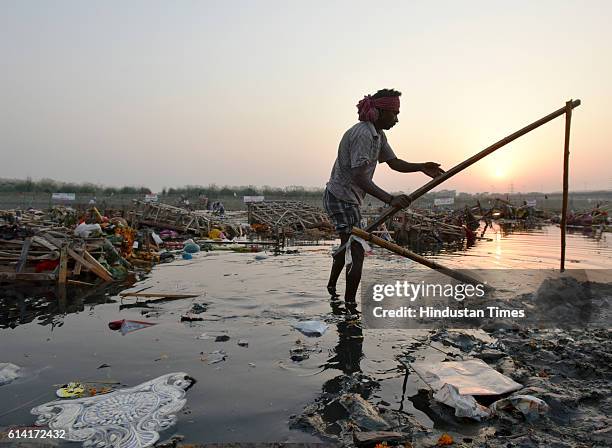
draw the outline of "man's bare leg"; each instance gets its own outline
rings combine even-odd
[[[345,302],[348,308],[349,304],[356,304],[356,296],[361,278],[365,252],[363,246],[358,242],[353,242],[351,245],[351,249],[352,265],[347,266],[346,275],[346,279]]]
[[[344,267],[345,257],[345,249],[336,254],[333,258],[333,262],[327,287],[329,294],[334,298],[338,297],[336,286],[340,275]],[[348,241],[350,234],[346,233],[340,233],[341,247]]]

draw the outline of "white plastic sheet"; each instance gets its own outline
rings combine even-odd
[[[486,419],[492,416],[492,411],[488,408],[476,402],[473,396],[469,395],[460,395],[457,388],[449,384],[445,384],[442,388],[433,395],[434,399],[455,409],[455,416],[460,417],[468,417],[479,421],[482,419]]]
[[[319,321],[312,320],[310,321],[301,321],[292,323],[291,326],[299,331],[303,334],[307,336],[321,336],[325,333],[328,328],[328,325],[324,323]]]
[[[20,367],[14,364],[10,363],[0,363],[0,386],[10,383],[19,377],[19,373]]]
[[[101,233],[101,226],[98,224],[91,224],[81,223],[75,228],[74,232],[75,236],[83,238],[88,238],[92,233],[96,232]]]
[[[460,395],[498,395],[522,389],[522,385],[514,381],[510,378],[496,371],[483,361],[479,359],[471,359],[464,361],[453,361],[433,363],[416,363],[412,366],[422,378],[426,382],[436,391],[440,390],[445,384],[449,384],[455,387]]]

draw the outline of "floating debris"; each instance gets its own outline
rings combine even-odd
[[[120,330],[123,336],[131,332],[147,328],[157,324],[152,322],[129,320],[124,319],[110,322],[108,325],[111,330]]]
[[[227,358],[227,353],[223,350],[217,350],[210,353],[207,358],[208,360],[208,364],[211,365],[219,363],[225,361]]]
[[[78,398],[82,397],[85,393],[85,386],[78,382],[69,382],[56,390],[56,395],[60,398]]]
[[[0,363],[0,386],[10,383],[19,377],[20,367],[14,364],[10,363]]]
[[[321,336],[326,332],[329,327],[328,325],[322,322],[314,320],[308,321],[299,321],[291,324],[292,327],[299,331],[303,334],[310,337],[317,337]]]

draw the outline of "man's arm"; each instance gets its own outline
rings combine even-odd
[[[433,178],[438,176],[445,171],[441,169],[439,164],[433,162],[419,163],[410,163],[398,158],[393,158],[395,159],[388,160],[387,163],[391,169],[400,172],[404,173],[417,172],[422,172]]]
[[[356,168],[352,168],[351,171],[352,181],[367,193],[377,198],[387,204],[389,204],[395,207],[404,208],[410,206],[410,201],[406,195],[402,195],[394,196],[388,193],[379,187],[368,177],[367,170],[367,165],[363,165]]]

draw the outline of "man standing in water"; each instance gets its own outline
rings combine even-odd
[[[444,172],[436,162],[410,163],[397,158],[387,141],[384,131],[392,128],[398,121],[401,93],[392,89],[383,89],[372,95],[367,95],[357,105],[360,122],[350,128],[341,139],[338,152],[324,196],[324,206],[340,237],[342,246],[348,241],[351,234],[351,227],[361,227],[361,217],[360,208],[367,193],[392,206],[404,208],[410,206],[410,199],[405,195],[391,195],[373,183],[372,179],[378,163],[387,163],[391,169],[403,173],[422,172],[433,178]],[[353,241],[350,248],[352,264],[347,266],[345,300],[347,311],[356,311],[356,294],[361,278],[364,256],[364,249],[360,243]],[[345,250],[335,254],[327,288],[333,299],[337,298],[336,284],[345,263]]]

